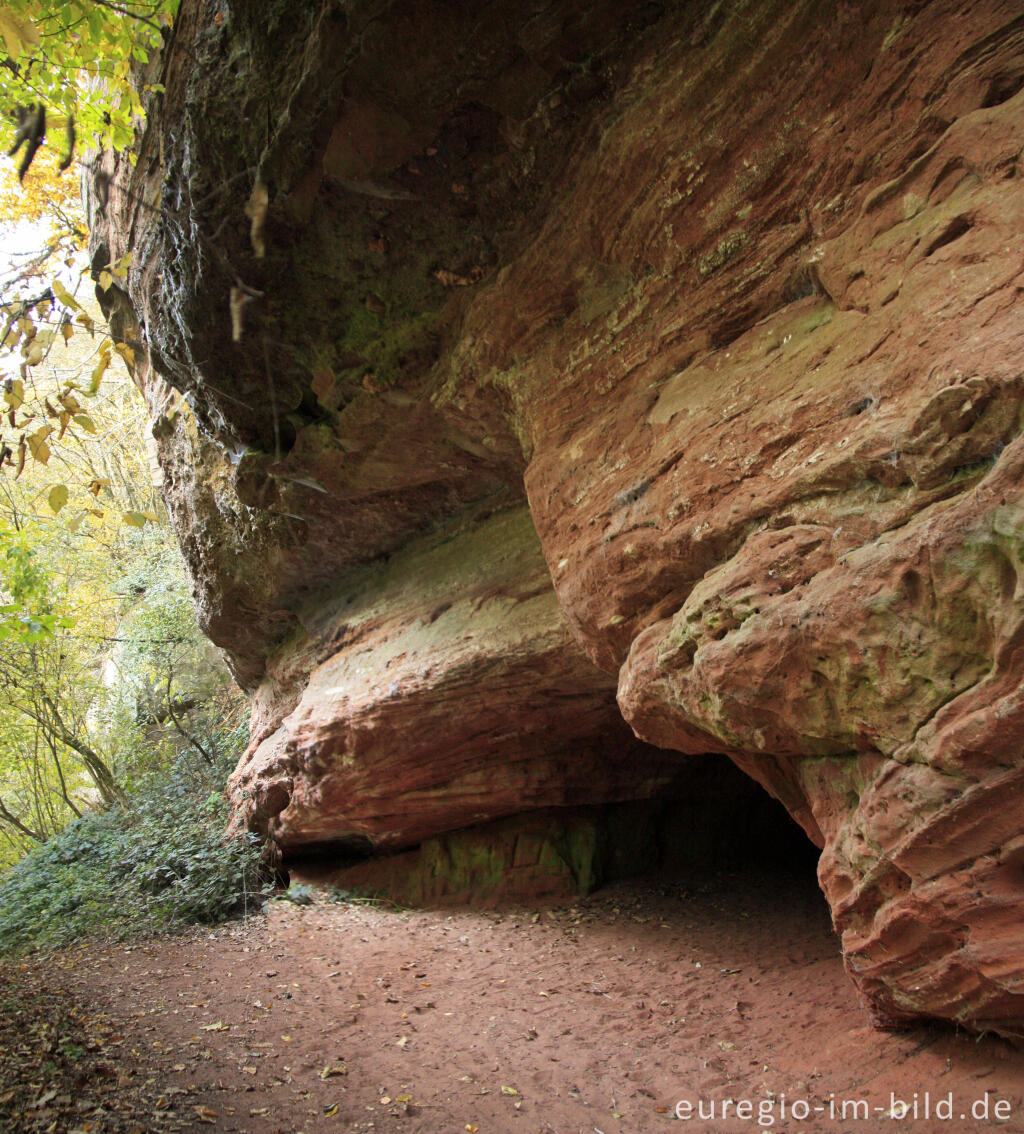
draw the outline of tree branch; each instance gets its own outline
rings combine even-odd
[[[215,760],[212,756],[195,737],[189,734],[180,722],[174,711],[171,686],[173,673],[169,673],[167,679],[167,693],[168,713],[173,724],[181,736],[200,752],[211,767],[215,764]]]
[[[44,836],[27,826],[8,810],[4,803],[2,798],[0,798],[0,820],[4,821],[26,836],[40,843],[47,841]]]

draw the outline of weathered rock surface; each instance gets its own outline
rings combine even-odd
[[[483,520],[465,531],[425,537],[383,563],[348,575],[340,591],[300,612],[302,635],[284,643],[271,663],[269,680],[256,696],[277,699],[281,686],[275,662],[310,675],[295,706],[263,740],[259,735],[233,777],[233,790],[283,847],[326,846],[387,850],[411,846],[430,836],[539,807],[648,798],[666,789],[684,770],[685,758],[637,742],[616,708],[614,683],[588,660],[576,644],[559,609],[529,515],[524,509]]]
[[[111,303],[137,345],[175,515],[204,623],[256,698],[254,746],[234,778],[240,806],[287,847],[351,839],[398,847],[471,823],[553,804],[645,797],[686,772],[685,753],[727,756],[779,798],[822,850],[820,874],[850,971],[879,1023],[934,1017],[1006,1032],[1024,1031],[1022,678],[1024,279],[1019,220],[1024,214],[1024,18],[1012,1],[715,4],[516,3],[311,6],[185,0],[165,64],[166,97],[110,189],[109,231],[97,217],[97,267],[131,247],[140,266]],[[270,191],[262,259],[244,206],[257,179]],[[661,752],[625,740],[607,694],[612,680],[625,721]],[[525,535],[523,486],[547,571]],[[232,287],[245,324],[231,340]]]

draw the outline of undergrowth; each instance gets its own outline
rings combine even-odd
[[[0,879],[0,952],[16,953],[39,947],[63,947],[89,935],[120,937],[174,930],[194,923],[214,923],[241,912],[258,910],[267,893],[260,871],[260,847],[255,835],[226,839],[227,805],[223,790],[228,769],[222,761],[212,767],[180,759],[168,772],[146,776],[125,802],[84,816],[28,854]]]

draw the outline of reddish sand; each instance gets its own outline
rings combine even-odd
[[[546,910],[398,911],[376,906],[273,902],[268,916],[179,939],[73,950],[45,963],[45,972],[77,1005],[77,1018],[102,1023],[107,1078],[134,1085],[134,1125],[119,1125],[109,1096],[107,1125],[25,1118],[19,1130],[179,1130],[190,1126],[268,1134],[339,1130],[431,1134],[594,1134],[693,1129],[727,1134],[760,1130],[910,1134],[944,1131],[1024,1131],[1024,1054],[1000,1040],[926,1029],[891,1035],[870,1030],[842,967],[822,896],[807,875],[750,872],[617,885],[571,907]],[[674,1113],[681,1100],[693,1104],[692,1117],[681,1122]]]

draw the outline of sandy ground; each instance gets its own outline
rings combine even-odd
[[[843,969],[822,897],[807,873],[747,873],[619,884],[571,907],[493,911],[401,911],[370,905],[272,903],[268,916],[173,940],[79,949],[0,970],[9,986],[33,981],[36,1000],[58,990],[67,1028],[85,1030],[70,1062],[77,1079],[11,1044],[0,1047],[8,1080],[21,1059],[21,1086],[0,1085],[0,1129],[86,1132],[209,1129],[274,1134],[339,1130],[419,1134],[638,1134],[665,1129],[729,1133],[763,1130],[904,1134],[946,1131],[1024,1131],[1024,1054],[999,1040],[927,1028],[891,1035],[870,1030]],[[53,1031],[51,1049],[69,1045]]]

